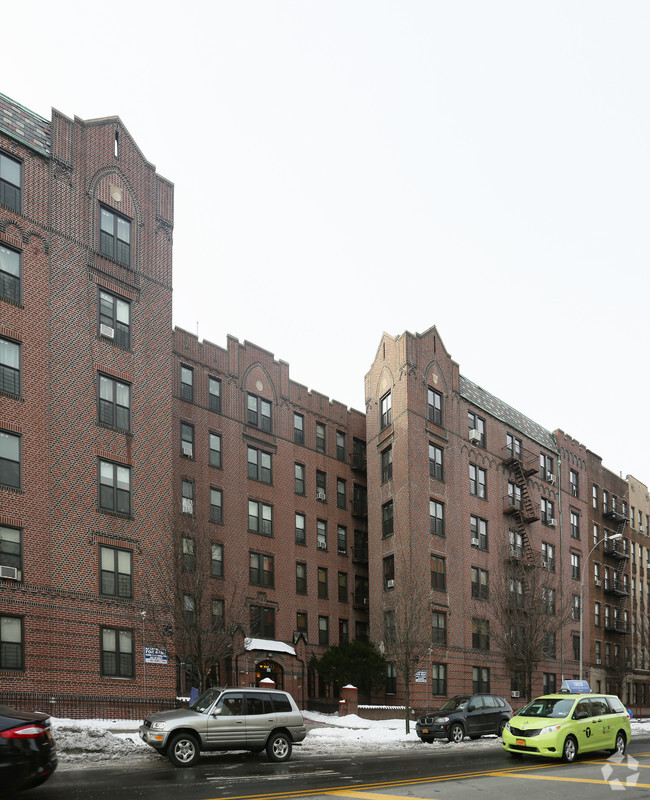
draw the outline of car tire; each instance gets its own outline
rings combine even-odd
[[[276,762],[281,762],[286,761],[290,758],[292,750],[292,743],[291,739],[286,733],[276,732],[270,736],[266,746],[266,752],[269,760]]]
[[[623,731],[619,730],[616,736],[615,743],[615,747],[608,752],[612,755],[618,755],[622,756],[625,754],[627,743],[626,735]]]
[[[522,753],[518,751],[514,751],[510,750],[509,753],[512,758],[519,759],[522,757]]]
[[[578,752],[578,746],[577,741],[574,736],[569,735],[564,742],[562,752],[562,758],[565,763],[572,763],[575,759]]]
[[[434,742],[435,741],[434,737],[423,737],[421,736],[420,738],[423,743],[428,743],[430,744]]]
[[[460,744],[463,740],[465,733],[463,726],[460,723],[456,722],[450,726],[448,740],[453,743]]]
[[[198,761],[200,754],[200,748],[197,740],[193,735],[184,733],[174,735],[170,740],[166,752],[167,756],[173,765],[177,767],[188,767],[192,766]]]
[[[503,732],[507,724],[507,720],[501,720],[499,726],[498,731],[498,735],[501,739],[503,735]]]

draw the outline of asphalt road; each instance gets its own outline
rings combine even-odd
[[[185,800],[211,800],[215,798],[297,798],[321,795],[324,799],[344,797],[361,800],[464,800],[478,791],[484,798],[540,800],[597,800],[617,798],[650,800],[650,738],[633,740],[624,762],[609,761],[606,753],[586,757],[571,765],[530,759],[515,760],[501,751],[485,750],[462,751],[457,754],[433,753],[425,748],[414,754],[376,752],[334,757],[308,755],[295,748],[292,760],[284,764],[270,763],[265,756],[234,753],[205,754],[195,768],[177,770],[164,758],[131,765],[59,770],[43,787],[20,794],[21,800]]]

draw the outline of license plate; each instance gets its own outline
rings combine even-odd
[[[428,734],[428,728],[423,728],[421,733]]]
[[[526,746],[526,741],[523,739],[516,739],[516,745],[521,746]]]

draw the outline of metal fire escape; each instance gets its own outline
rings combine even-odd
[[[504,499],[504,514],[512,518],[516,532],[520,535],[522,544],[522,557],[528,563],[533,563],[533,552],[530,542],[528,527],[530,523],[540,519],[540,505],[532,501],[528,484],[529,477],[537,472],[538,468],[536,456],[532,453],[519,446],[510,445],[504,448],[505,454],[501,463],[508,468],[513,479],[510,484],[515,487]],[[518,553],[514,552],[510,556],[517,557]]]
[[[625,579],[625,571],[629,556],[621,538],[613,541],[605,541],[602,553],[614,561],[613,576],[605,586],[605,593],[615,597],[613,619],[610,620],[608,630],[622,634],[629,633],[625,619],[625,613],[629,594]],[[623,534],[627,523],[627,515],[617,508],[616,504],[612,501],[611,505],[603,506],[603,517],[614,523],[616,527],[614,534]]]

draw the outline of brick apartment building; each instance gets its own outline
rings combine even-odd
[[[173,188],[145,159],[118,118],[85,121],[53,112],[49,122],[0,95],[0,695],[15,692],[170,698],[196,684],[196,660],[212,680],[247,686],[269,676],[305,704],[336,693],[320,683],[309,661],[345,639],[371,640],[385,653],[390,666],[376,701],[403,702],[408,682],[410,705],[420,709],[451,693],[482,690],[524,699],[527,679],[508,652],[504,620],[519,619],[523,630],[531,608],[560,623],[548,629],[531,677],[533,693],[558,687],[562,677],[578,677],[580,661],[580,596],[583,600],[583,672],[598,688],[616,691],[637,711],[650,707],[650,655],[647,633],[650,502],[647,487],[636,479],[625,480],[605,469],[597,455],[561,431],[546,430],[460,374],[435,328],[420,334],[384,335],[365,380],[365,415],[291,380],[288,365],[256,345],[229,337],[224,349],[171,326]],[[417,645],[404,673],[397,648],[406,616],[417,621]]]

